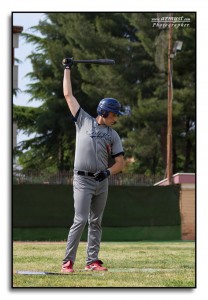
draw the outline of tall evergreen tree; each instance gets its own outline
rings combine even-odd
[[[58,170],[65,170],[72,168],[75,138],[75,130],[63,94],[62,87],[63,69],[61,65],[62,57],[72,57],[76,59],[113,58],[116,62],[116,66],[85,65],[81,64],[73,67],[72,71],[73,91],[81,105],[86,111],[95,116],[98,102],[104,97],[113,97],[119,100],[122,104],[131,106],[132,110],[131,117],[122,117],[116,126],[124,142],[126,157],[133,157],[135,162],[132,166],[132,171],[139,173],[164,174],[165,167],[166,145],[167,97],[167,31],[151,28],[151,18],[158,16],[153,13],[84,13],[47,13],[45,20],[40,22],[35,28],[41,33],[41,37],[25,34],[26,41],[34,44],[35,50],[30,56],[34,71],[27,75],[33,80],[26,91],[31,94],[31,100],[41,100],[43,104],[37,110],[23,107],[14,107],[14,113],[20,127],[29,133],[35,132],[37,136],[29,141],[23,142],[19,149],[22,166],[28,168],[53,166]],[[195,23],[194,14],[190,14],[192,25],[190,29],[182,29],[174,30],[173,40],[180,39],[184,42],[182,53],[177,56],[174,65],[173,81],[174,87],[173,126],[174,170],[179,171],[189,171],[194,170],[195,112]]]
[[[22,163],[25,157],[25,164],[29,169],[30,163],[33,167],[35,158],[40,156],[36,150],[36,146],[43,148],[42,155],[50,159],[50,165],[57,162],[57,168],[61,170],[72,166],[74,146],[72,147],[75,137],[75,133],[74,126],[68,116],[68,109],[63,96],[62,86],[63,70],[61,66],[61,61],[63,57],[73,57],[78,59],[101,58],[113,58],[117,61],[115,66],[81,65],[73,66],[73,91],[78,100],[83,108],[91,114],[95,115],[98,101],[104,97],[115,97],[123,103],[128,104],[134,102],[137,77],[134,71],[140,60],[136,58],[142,54],[137,49],[139,45],[136,40],[134,32],[135,30],[124,17],[122,14],[118,13],[47,13],[46,20],[42,21],[34,28],[41,33],[41,38],[34,35],[24,34],[27,42],[33,43],[36,47],[34,52],[30,56],[33,67],[33,72],[27,75],[34,81],[28,87],[27,92],[31,94],[31,100],[42,100],[43,104],[38,111],[38,116],[34,114],[34,121],[35,125],[33,129],[38,135],[38,136],[22,144],[19,150],[22,151],[31,148],[30,152],[34,155],[28,155],[22,154]],[[16,117],[21,119],[21,114],[17,111]],[[28,161],[31,156],[33,159]],[[145,50],[143,55],[146,56]],[[68,162],[72,162],[70,166]]]
[[[128,13],[126,16],[130,22],[137,30],[136,35],[149,55],[149,60],[155,65],[152,69],[152,74],[140,81],[140,92],[138,96],[138,105],[134,105],[135,117],[134,132],[129,134],[127,141],[127,145],[135,145],[136,136],[138,141],[137,147],[130,147],[130,151],[134,150],[134,156],[137,157],[135,167],[140,169],[143,164],[142,172],[160,173],[165,170],[166,162],[167,108],[167,65],[168,33],[168,29],[160,30],[152,27],[151,20],[159,15],[155,13],[144,13],[140,14],[134,13]],[[195,170],[195,72],[195,13],[188,13],[183,16],[191,19],[190,27],[180,27],[177,29],[173,29],[173,42],[179,40],[183,40],[183,48],[173,61],[173,86],[174,90],[173,105],[173,172],[189,172]],[[180,12],[173,17],[181,17]],[[167,12],[163,14],[167,17]]]

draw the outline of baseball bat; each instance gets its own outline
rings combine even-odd
[[[108,65],[115,64],[115,60],[109,59],[97,59],[93,60],[73,60],[74,63],[78,63],[91,64],[99,64]]]
[[[110,65],[115,64],[115,60],[109,59],[96,59],[92,60],[73,60],[73,63],[77,63],[92,64],[97,64]],[[67,58],[64,59],[67,60]]]

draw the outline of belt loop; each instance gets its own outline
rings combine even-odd
[[[84,171],[86,177],[87,175],[88,177],[88,172],[86,171]]]

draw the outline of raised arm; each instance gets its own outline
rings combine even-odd
[[[71,72],[70,68],[65,68],[64,72],[63,85],[63,90],[64,96],[66,100],[70,110],[73,116],[75,117],[77,112],[80,107],[80,106],[77,100],[73,95],[71,81]]]

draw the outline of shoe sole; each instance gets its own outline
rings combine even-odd
[[[83,270],[88,271],[97,271],[98,272],[107,271],[107,269],[101,270],[95,269],[91,268],[93,269],[86,268]]]
[[[73,273],[74,271],[75,270],[69,271],[61,270],[62,273]]]

